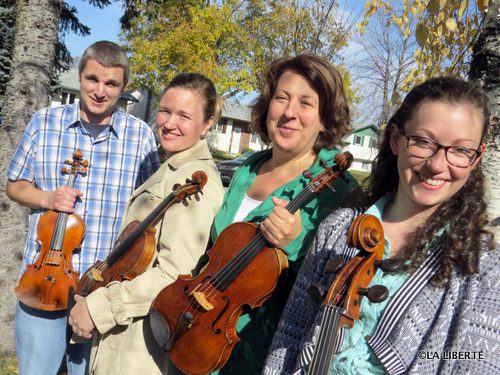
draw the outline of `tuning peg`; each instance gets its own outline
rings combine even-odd
[[[326,288],[319,284],[314,283],[309,287],[307,291],[311,299],[317,303],[321,303],[324,299],[326,295]]]
[[[82,164],[84,167],[88,167],[88,164],[89,166],[88,160],[84,160],[82,163]]]
[[[177,183],[175,185],[174,183],[173,190],[176,190],[180,188],[181,186],[181,184]]]
[[[64,174],[68,173],[70,171],[66,168],[64,166],[61,170],[61,173]]]
[[[389,293],[388,289],[384,286],[382,285],[375,285],[369,288],[358,288],[358,294],[360,295],[364,295],[373,303],[378,303],[382,302],[388,297]]]
[[[72,165],[72,161],[68,159],[67,158],[64,162],[65,164]]]
[[[334,273],[338,271],[344,265],[344,261],[341,259],[337,257],[330,259],[326,262],[325,267],[325,273]]]
[[[83,175],[87,173],[88,168],[87,167],[83,167],[79,169],[79,172]]]
[[[374,265],[379,268],[384,272],[391,273],[393,273],[401,271],[404,265],[403,261],[394,259],[387,259],[385,260],[380,261],[376,261],[375,260]]]
[[[313,175],[311,171],[304,171],[303,174],[304,177],[308,179],[312,179],[313,177]]]

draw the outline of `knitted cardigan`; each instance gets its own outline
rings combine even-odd
[[[372,337],[367,337],[368,343],[388,374],[463,374],[496,375],[500,373],[500,249],[498,245],[491,251],[484,250],[481,255],[478,274],[467,278],[453,271],[448,288],[437,288],[428,282],[437,269],[441,252],[446,249],[436,248],[420,268],[406,281],[387,306]],[[321,318],[321,306],[309,297],[307,290],[312,283],[318,283],[328,289],[335,275],[324,271],[326,261],[337,256],[348,261],[357,251],[346,243],[347,231],[353,219],[362,210],[354,209],[340,209],[328,216],[320,226],[309,253],[303,264],[289,298],[272,343],[264,369],[263,374],[287,374],[303,372],[312,354],[319,330]],[[337,342],[335,348],[341,347],[341,342]],[[342,340],[343,336],[341,331],[338,340]]]

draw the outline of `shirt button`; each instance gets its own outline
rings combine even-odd
[[[369,335],[367,335],[363,338],[367,341],[371,340],[372,337]]]

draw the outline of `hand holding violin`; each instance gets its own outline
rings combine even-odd
[[[268,242],[279,248],[283,248],[289,243],[298,237],[302,229],[302,225],[300,213],[300,209],[293,214],[288,211],[285,207],[290,202],[276,197],[272,197],[272,201],[276,205],[273,210],[260,225],[260,230]]]
[[[44,208],[61,212],[73,213],[75,204],[77,200],[81,198],[83,194],[80,190],[67,186],[60,186],[57,190],[52,192],[48,192],[42,197],[41,204],[42,208]]]
[[[72,328],[73,332],[79,336],[88,339],[92,338],[92,332],[95,328],[95,325],[91,317],[87,307],[86,298],[75,294],[75,298],[76,304],[72,309],[69,315],[68,319],[68,323]]]

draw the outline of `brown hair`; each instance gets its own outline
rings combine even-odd
[[[267,128],[267,117],[269,104],[278,84],[279,79],[285,71],[291,71],[300,75],[306,79],[319,96],[319,114],[325,130],[320,132],[313,148],[316,154],[323,148],[332,148],[340,143],[341,138],[345,136],[350,130],[350,116],[342,78],[338,70],[331,65],[327,60],[315,55],[302,54],[291,58],[282,58],[271,63],[260,91],[260,96],[252,107],[252,126],[265,144],[271,144]]]
[[[98,41],[87,48],[80,60],[79,65],[79,74],[81,74],[85,67],[89,59],[93,59],[105,67],[122,67],[124,70],[124,87],[127,85],[130,73],[130,65],[127,57],[124,51],[115,43],[108,41]]]
[[[439,269],[433,280],[437,286],[444,286],[450,277],[453,267],[464,275],[472,275],[477,273],[481,246],[481,234],[489,234],[488,248],[493,248],[492,235],[485,228],[487,224],[484,177],[480,162],[471,173],[467,181],[460,191],[441,204],[422,226],[418,227],[411,236],[402,250],[402,257],[411,261],[407,269],[411,273],[420,266],[427,256],[427,247],[436,237],[436,233],[447,227],[440,240],[444,250]],[[482,142],[486,138],[489,121],[488,101],[478,84],[453,77],[439,77],[429,79],[411,90],[395,114],[391,117],[385,130],[379,153],[374,163],[368,186],[368,196],[365,204],[370,205],[386,194],[395,193],[399,182],[397,163],[397,156],[393,154],[390,145],[391,128],[393,124],[401,131],[423,103],[431,101],[440,101],[453,104],[470,104],[481,111],[483,118]]]
[[[208,121],[212,116],[214,119],[214,123],[216,123],[222,112],[222,98],[218,95],[215,87],[212,81],[204,75],[197,73],[180,73],[173,78],[165,88],[160,96],[161,99],[167,90],[171,88],[179,87],[190,90],[199,94],[205,101],[203,105],[204,111],[204,121]]]

